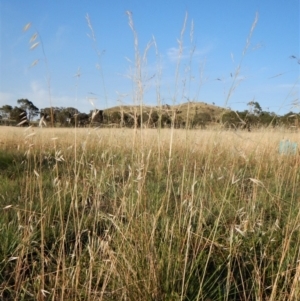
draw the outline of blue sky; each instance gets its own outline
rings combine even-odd
[[[238,110],[247,109],[247,103],[253,100],[259,102],[263,109],[282,114],[292,110],[299,113],[299,69],[300,65],[299,38],[299,0],[251,0],[246,1],[238,0],[181,0],[153,0],[149,1],[137,0],[60,0],[44,1],[0,0],[0,106],[7,104],[15,106],[19,98],[27,98],[39,108],[52,106],[75,107],[82,112],[88,112],[94,108],[103,109],[121,104],[128,105],[142,102],[147,105],[168,104],[179,104],[188,101],[201,101]],[[134,42],[134,35],[126,12],[130,12],[138,40],[137,48]],[[31,51],[29,40],[38,31],[38,36],[35,42],[43,42]],[[96,40],[93,42],[91,31],[85,18],[88,14]],[[257,13],[258,19],[248,44],[246,43]],[[141,59],[140,68],[136,67],[136,48]],[[24,33],[23,28],[30,21],[32,26]],[[185,32],[181,35],[186,14]],[[39,60],[38,65],[30,67],[35,60]]]

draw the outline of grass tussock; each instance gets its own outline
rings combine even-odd
[[[133,130],[129,129],[20,129],[4,127],[0,134],[0,197],[1,201],[0,230],[0,296],[4,300],[297,300],[300,295],[299,235],[300,215],[300,172],[299,155],[280,155],[277,150],[282,134],[274,132],[241,132],[193,131],[162,129]],[[299,143],[299,136],[290,132],[288,139]]]

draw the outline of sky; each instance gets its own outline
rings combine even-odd
[[[248,109],[247,103],[256,100],[264,110],[281,115],[290,111],[299,112],[300,64],[299,42],[300,38],[299,0],[243,0],[150,0],[43,0],[0,0],[0,107],[6,104],[16,107],[18,98],[30,99],[39,109],[51,106],[58,107],[75,107],[81,112],[89,112],[94,109],[104,109],[116,106],[137,104],[154,105],[165,104],[176,105],[190,101],[198,101],[238,110]],[[30,27],[23,31],[28,22]]]

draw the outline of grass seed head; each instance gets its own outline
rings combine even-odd
[[[23,28],[23,30],[24,32],[28,30],[31,26],[31,22],[27,23]]]

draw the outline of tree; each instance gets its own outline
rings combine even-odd
[[[212,122],[211,117],[209,113],[203,112],[199,113],[197,112],[194,116],[194,117],[192,121],[192,126],[200,126],[201,128],[205,128],[206,124]]]
[[[55,121],[60,123],[60,126],[65,126],[69,124],[70,124],[71,118],[72,117],[69,112],[64,109],[66,108],[61,108],[57,110],[56,109],[55,120]]]
[[[278,117],[275,113],[271,113],[267,111],[262,111],[259,117],[259,121],[261,125],[265,126],[269,126],[271,125],[275,126],[278,122]]]
[[[40,118],[44,117],[44,119],[48,122],[50,122],[53,127],[56,123],[60,123],[60,126],[66,126],[72,123],[72,118],[73,120],[73,124],[75,124],[75,116],[81,113],[76,109],[72,107],[66,107],[68,108],[62,107],[48,107],[40,110]]]
[[[16,106],[11,110],[10,115],[10,119],[14,120],[18,123],[22,123],[22,125],[27,125],[27,120],[28,122],[27,115],[27,114],[25,110],[19,107]]]
[[[17,103],[20,104],[20,108],[26,111],[27,115],[27,118],[29,122],[30,122],[33,117],[38,116],[39,112],[39,110],[32,102],[27,99],[21,99],[17,100]]]
[[[0,113],[2,117],[2,119],[10,119],[11,112],[13,109],[13,107],[9,105],[5,105],[1,107],[0,108]]]
[[[71,118],[71,123],[73,126],[84,127],[88,125],[90,120],[90,118],[88,114],[84,113],[77,113],[79,114],[74,114]]]
[[[99,110],[96,109],[92,110],[91,110],[89,114],[90,120],[91,118],[91,123],[102,123],[103,121],[103,110]]]
[[[69,115],[71,117],[73,117],[75,114],[79,114],[80,113],[76,108],[72,107],[68,107],[64,109],[66,113],[67,111]]]
[[[291,111],[281,117],[280,119],[283,124],[290,127],[297,126],[298,126],[298,121],[300,117],[300,114],[297,114]]]
[[[246,104],[248,105],[250,109],[250,113],[254,114],[254,115],[258,116],[262,113],[262,109],[259,103],[254,101],[250,101],[250,102]]]
[[[171,117],[166,113],[164,113],[160,116],[161,126],[162,127],[171,127],[172,121]]]
[[[120,124],[122,119],[121,113],[117,111],[114,111],[110,116],[110,122],[112,123],[116,123]]]

